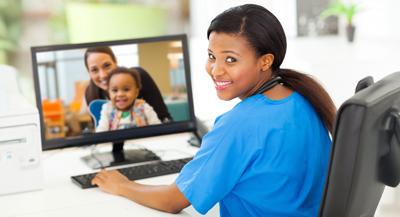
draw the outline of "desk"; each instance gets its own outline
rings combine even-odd
[[[142,206],[122,197],[111,195],[103,192],[97,188],[82,190],[70,180],[70,176],[85,173],[94,172],[80,160],[80,157],[89,154],[91,150],[89,147],[79,147],[57,150],[43,152],[44,179],[44,190],[8,195],[4,196],[0,196],[0,217],[7,217],[72,217],[89,216],[102,217],[119,216],[117,217],[132,216],[142,216],[146,217],[157,216],[202,216],[196,212],[192,206],[185,209],[178,215],[166,213]],[[154,151],[164,160],[184,157],[188,157],[194,154],[198,149],[187,144],[187,140],[191,137],[189,133],[176,134],[128,141],[125,148],[144,147]],[[175,179],[177,174],[169,175],[140,180],[137,182],[145,184],[171,184]],[[219,216],[219,208],[217,204],[206,216]],[[99,145],[99,150],[111,149],[111,145]]]

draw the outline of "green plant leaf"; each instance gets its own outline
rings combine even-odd
[[[358,11],[358,5],[354,3],[351,2],[347,4],[340,0],[336,0],[332,2],[331,2],[327,8],[323,11],[322,11],[320,15],[322,18],[326,18],[330,16],[340,16],[344,17],[349,25],[353,24],[352,23],[353,18]]]

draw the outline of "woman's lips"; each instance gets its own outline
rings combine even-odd
[[[222,90],[230,86],[232,83],[231,81],[215,81],[215,88],[218,90]]]

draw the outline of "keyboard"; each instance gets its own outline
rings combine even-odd
[[[184,158],[175,160],[163,161],[149,162],[151,163],[144,164],[118,169],[117,170],[127,177],[127,178],[131,180],[135,180],[153,177],[171,174],[179,173],[185,164],[191,160],[192,160],[192,157],[188,158]],[[91,173],[87,174],[73,176],[71,177],[72,181],[83,189],[92,188],[97,186],[91,184],[91,180],[94,178],[97,173]]]

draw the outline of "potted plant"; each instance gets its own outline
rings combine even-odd
[[[322,10],[321,16],[324,18],[331,16],[345,17],[346,21],[346,31],[347,39],[350,43],[354,41],[355,27],[353,23],[353,19],[356,14],[359,10],[359,5],[351,1],[351,0],[347,2],[343,2],[342,0],[335,0],[329,4],[328,8],[326,8],[323,12]]]
[[[9,54],[15,50],[17,46],[17,42],[20,35],[21,27],[22,4],[21,0],[14,0],[12,1],[1,1],[0,6],[0,64],[5,64],[8,62],[8,58]]]

